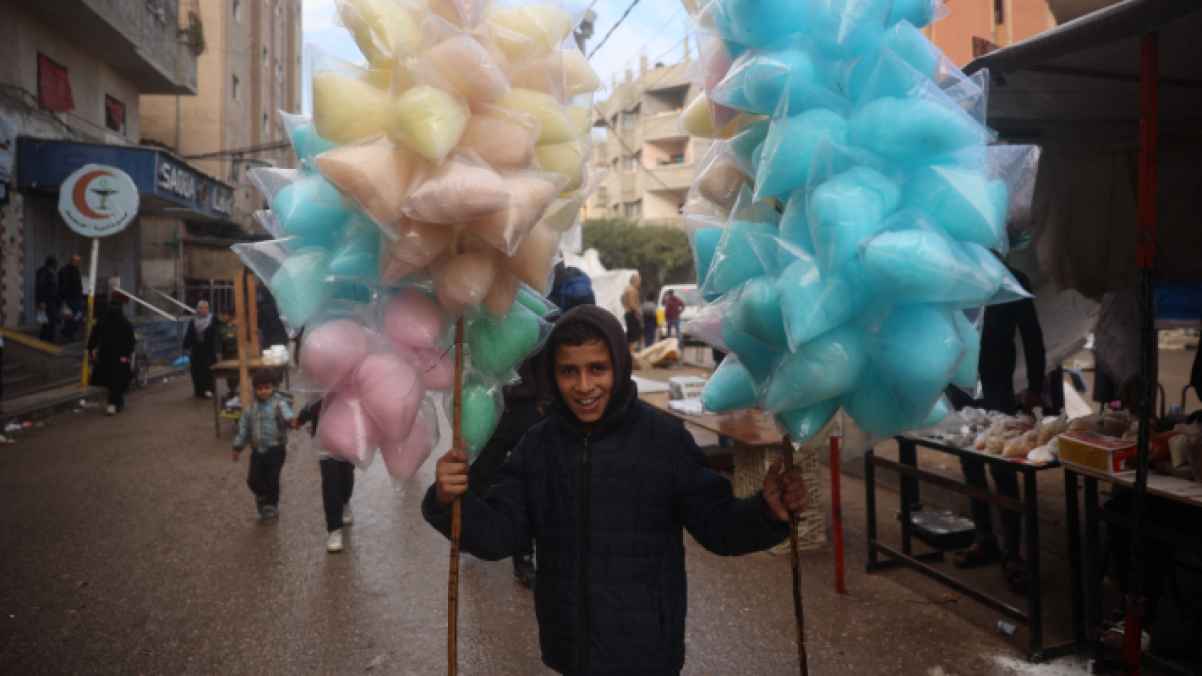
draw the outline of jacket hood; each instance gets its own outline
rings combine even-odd
[[[547,384],[555,408],[567,422],[579,427],[579,422],[561,397],[555,377],[554,363],[555,357],[553,346],[556,342],[557,334],[566,325],[579,322],[587,324],[596,329],[603,335],[614,368],[614,386],[603,418],[595,427],[600,428],[621,416],[637,396],[637,388],[632,379],[633,364],[624,328],[610,312],[596,305],[581,305],[570,310],[557,321],[547,342],[547,348],[543,350],[542,376]]]

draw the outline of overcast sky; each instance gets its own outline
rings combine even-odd
[[[626,21],[622,24],[594,58],[593,64],[608,89],[613,75],[620,79],[627,67],[637,70],[640,54],[645,54],[651,62],[661,61],[667,64],[678,62],[683,56],[683,41],[689,30],[689,18],[678,0],[641,0]],[[312,46],[344,60],[361,63],[363,59],[348,32],[336,22],[336,0],[303,0],[303,24],[306,59],[305,111],[309,110],[308,68]],[[593,10],[597,16],[595,34],[587,48],[591,51],[630,4],[630,0],[597,0]],[[566,5],[579,11],[588,6],[590,0],[569,0]]]

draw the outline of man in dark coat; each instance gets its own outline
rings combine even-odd
[[[189,353],[191,375],[194,387],[194,395],[198,398],[212,398],[214,388],[214,378],[211,368],[218,359],[220,352],[220,329],[217,321],[210,312],[209,301],[202,300],[197,304],[196,315],[188,325],[182,348]]]
[[[132,325],[124,314],[124,297],[118,294],[113,297],[104,316],[92,332],[87,346],[94,365],[92,385],[107,387],[109,394],[106,415],[114,415],[123,410],[125,403],[125,394],[130,384],[132,364],[136,345],[136,336]]]
[[[45,314],[46,321],[42,326],[39,335],[40,339],[47,342],[54,342],[60,304],[57,273],[57,260],[52,256],[46,259],[44,265],[37,270],[35,277],[35,302],[38,310]]]
[[[729,481],[704,466],[700,451],[682,423],[638,400],[624,328],[605,309],[586,305],[570,311],[556,324],[545,350],[544,376],[554,394],[549,417],[529,430],[500,471],[496,485],[484,496],[469,488],[467,457],[453,449],[438,461],[436,482],[423,501],[424,518],[444,535],[450,532],[452,502],[463,498],[462,550],[489,561],[515,554],[531,537],[535,540],[539,573],[535,596],[543,663],[558,672],[578,676],[675,676],[683,668],[686,585],[683,529],[704,547],[721,555],[741,555],[769,548],[788,537],[788,513],[805,507],[805,488],[799,472],[784,473],[779,463],[768,472],[762,493],[736,500]]]
[[[79,327],[84,307],[84,297],[81,271],[79,265],[81,260],[79,255],[72,255],[68,263],[58,272],[58,291],[62,306],[63,323],[62,334],[63,339],[68,342],[74,341],[76,332]]]

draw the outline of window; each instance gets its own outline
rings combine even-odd
[[[38,75],[38,99],[39,105],[48,110],[55,112],[66,112],[74,109],[73,99],[68,69],[39,52],[37,61]]]
[[[994,21],[996,25],[1001,25],[1005,23],[1005,0],[994,0]]]
[[[624,204],[624,217],[628,220],[640,220],[642,217],[642,200],[635,200],[635,201]]]
[[[269,117],[267,113],[263,113],[261,125],[262,125],[262,135],[265,140],[269,135]]]
[[[236,22],[240,22],[241,16],[240,18],[241,0],[232,0],[232,13],[233,17]]]
[[[105,124],[108,129],[121,133],[125,133],[125,104],[112,96],[105,95]]]
[[[627,156],[622,159],[622,167],[623,171],[627,172],[631,172],[635,171],[635,158],[632,156]]]
[[[262,65],[266,66],[268,62],[268,50],[265,45],[261,50],[261,61]]]
[[[239,98],[239,87],[240,81],[237,75],[232,75],[232,97],[236,102]]]
[[[621,116],[621,127],[622,131],[629,131],[634,129],[637,123],[639,115],[639,111],[637,108],[632,111],[624,111]]]

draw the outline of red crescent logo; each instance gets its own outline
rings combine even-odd
[[[111,176],[112,174],[105,170],[93,170],[82,175],[76,183],[72,195],[72,202],[81,215],[90,220],[99,220],[105,218],[108,214],[95,211],[87,204],[86,197],[86,191],[92,181],[101,176]]]

